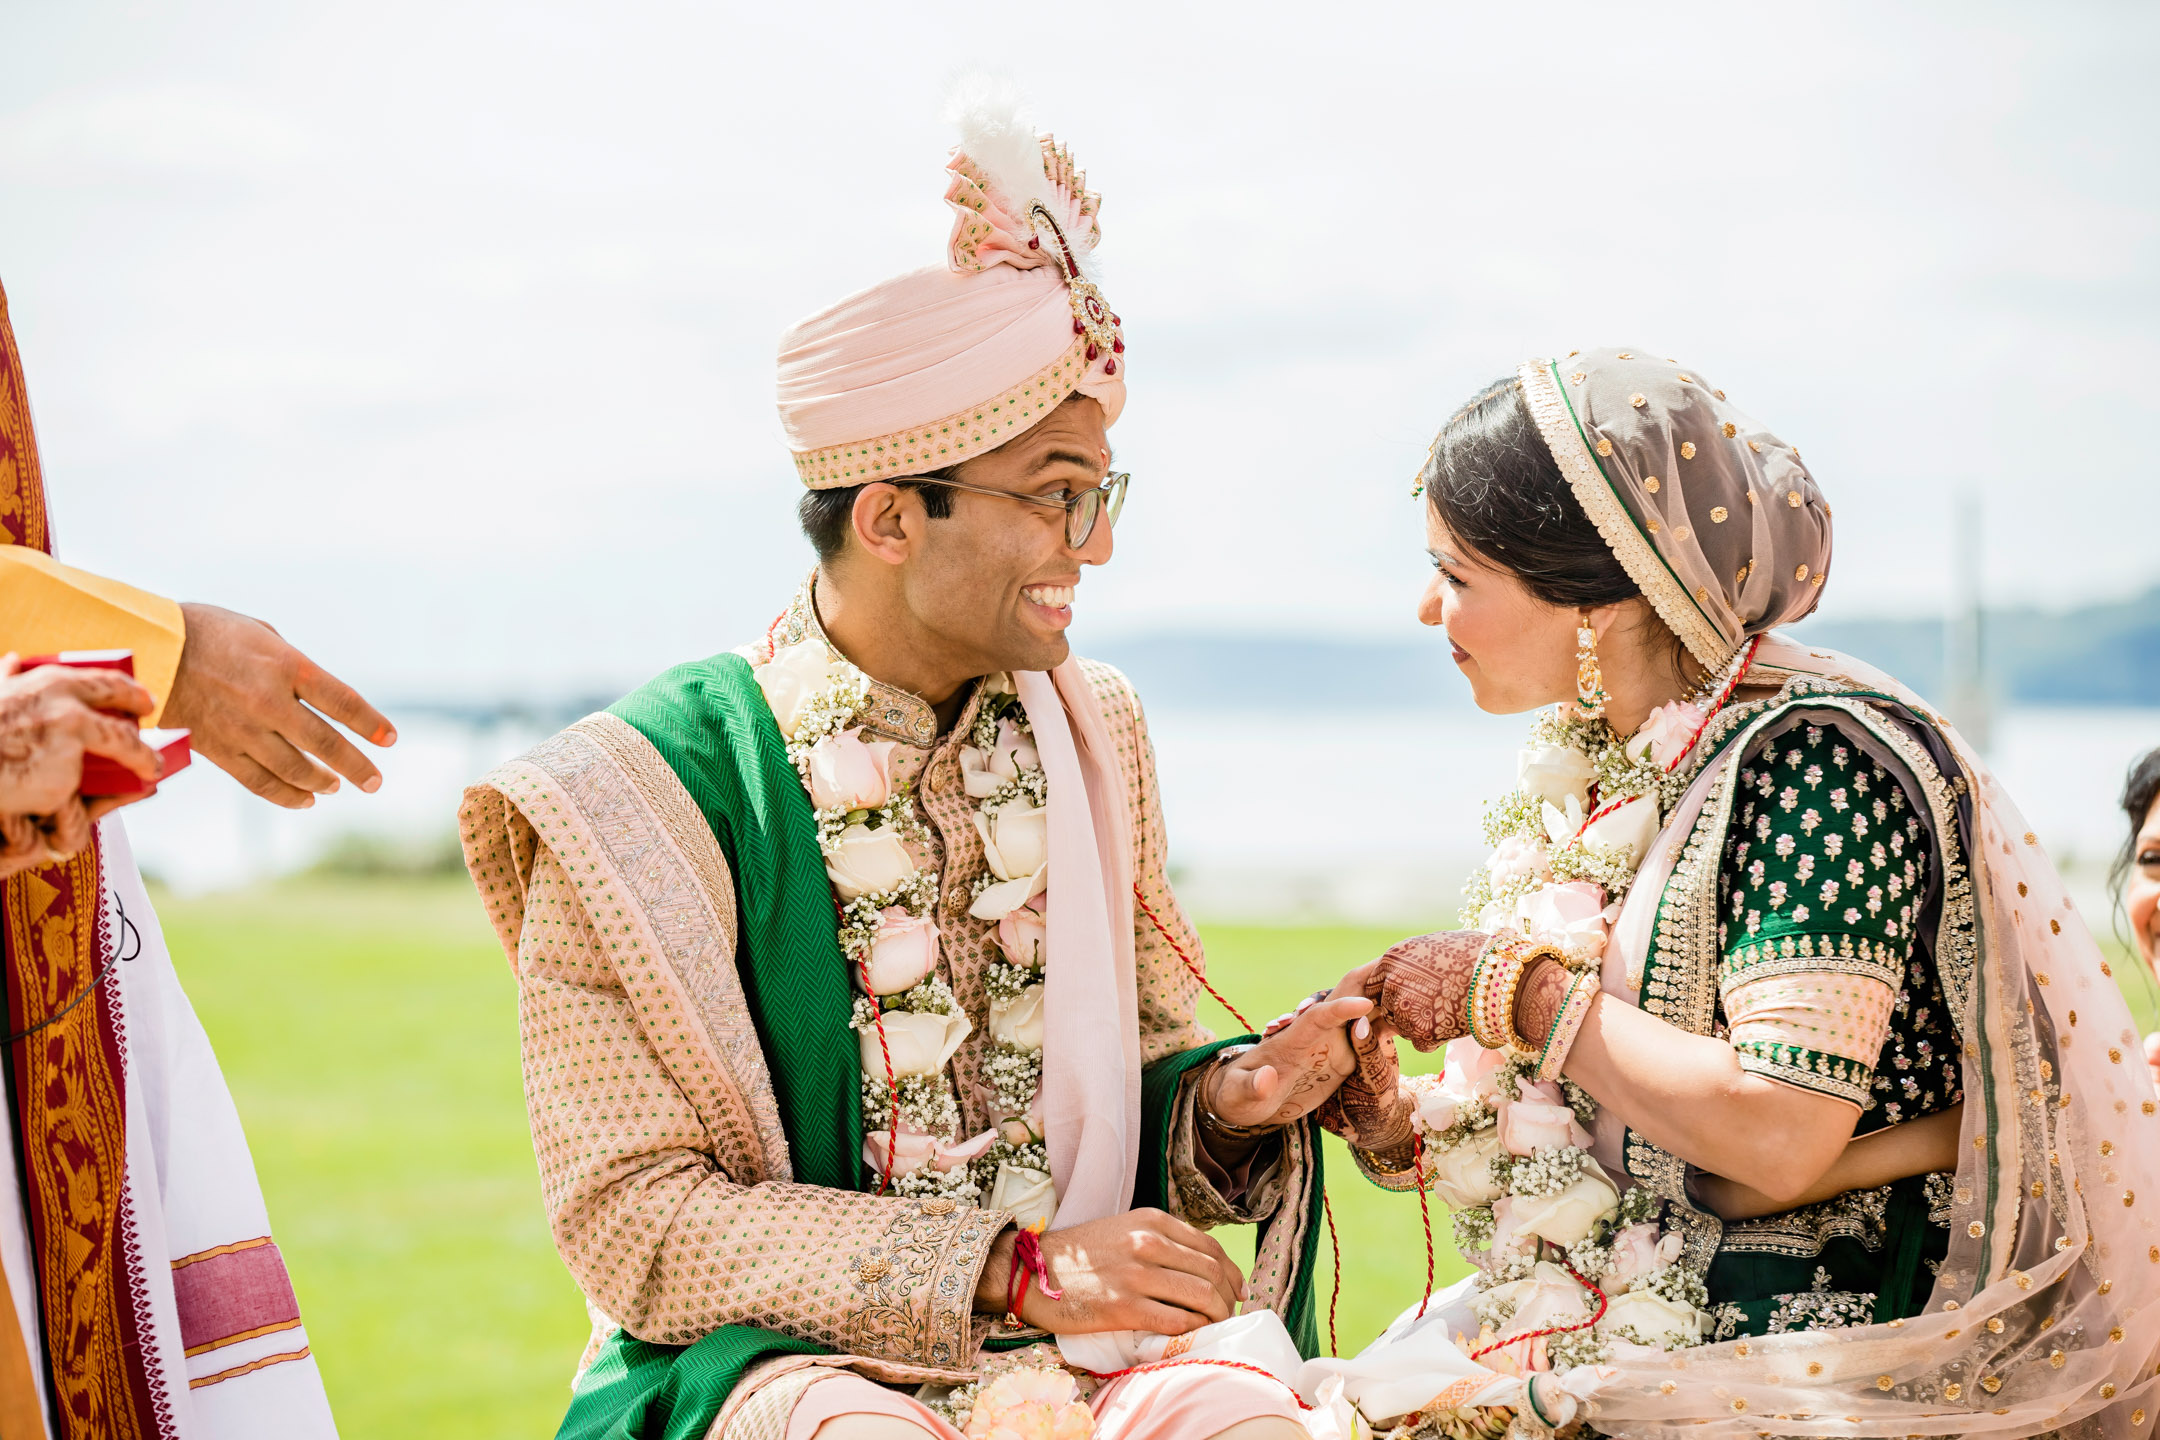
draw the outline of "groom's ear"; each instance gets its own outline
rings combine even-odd
[[[881,482],[864,485],[855,497],[850,517],[855,543],[867,556],[890,565],[901,565],[915,552],[929,519],[919,495],[912,489]]]

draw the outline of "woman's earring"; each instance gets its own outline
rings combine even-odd
[[[1602,685],[1602,675],[1596,651],[1597,634],[1585,615],[1579,619],[1577,632],[1578,646],[1578,660],[1576,710],[1577,717],[1586,720],[1602,718],[1609,695]]]

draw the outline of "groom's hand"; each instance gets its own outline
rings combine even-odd
[[[1177,1336],[1234,1314],[1246,1291],[1243,1276],[1215,1239],[1163,1211],[1145,1208],[1043,1235],[1040,1242],[1051,1289],[1060,1290],[1062,1298],[1051,1299],[1041,1283],[1030,1284],[1020,1317],[1031,1325],[1056,1333],[1086,1333],[1130,1329]],[[975,1309],[1003,1314],[1016,1232],[1008,1229],[994,1244],[977,1285]]]
[[[1220,1121],[1239,1127],[1288,1126],[1312,1111],[1331,1095],[1356,1066],[1349,1028],[1355,1023],[1370,1032],[1363,1019],[1374,1005],[1364,994],[1367,966],[1352,971],[1327,997],[1304,1006],[1284,1024],[1270,1027],[1269,1033],[1251,1049],[1216,1067],[1206,1078],[1201,1100]]]

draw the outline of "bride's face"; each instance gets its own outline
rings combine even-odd
[[[1428,505],[1426,509],[1428,548],[1436,570],[1420,601],[1417,614],[1423,623],[1445,628],[1455,661],[1471,685],[1477,706],[1490,713],[1518,713],[1571,698],[1575,692],[1576,611],[1537,600],[1512,573],[1488,563],[1458,543]]]
[[[2160,798],[2156,798],[2136,837],[2125,895],[2126,909],[2136,943],[2148,964],[2160,963]]]

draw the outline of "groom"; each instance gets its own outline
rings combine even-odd
[[[1065,153],[999,117],[975,117],[949,167],[956,222],[945,263],[873,286],[802,322],[782,340],[779,395],[817,568],[759,640],[680,667],[498,770],[468,793],[461,815],[467,859],[519,982],[528,1106],[553,1233],[596,1321],[563,1435],[665,1421],[669,1433],[845,1438],[943,1433],[912,1391],[972,1379],[984,1350],[1086,1331],[1179,1335],[1247,1308],[1274,1307],[1310,1354],[1320,1159],[1308,1116],[1349,1069],[1342,1030],[1370,1001],[1330,1000],[1260,1043],[1214,1041],[1195,1020],[1201,945],[1170,890],[1153,754],[1136,694],[1117,670],[1072,656],[1065,634],[1085,567],[1106,564],[1128,477],[1111,472],[1107,433],[1125,400],[1121,326],[1087,276],[1097,202]],[[1249,1371],[1192,1364],[1122,1381],[1096,1397],[1100,1435],[1298,1436],[1292,1395]],[[1262,1223],[1249,1281],[1205,1232],[1223,1223]]]

